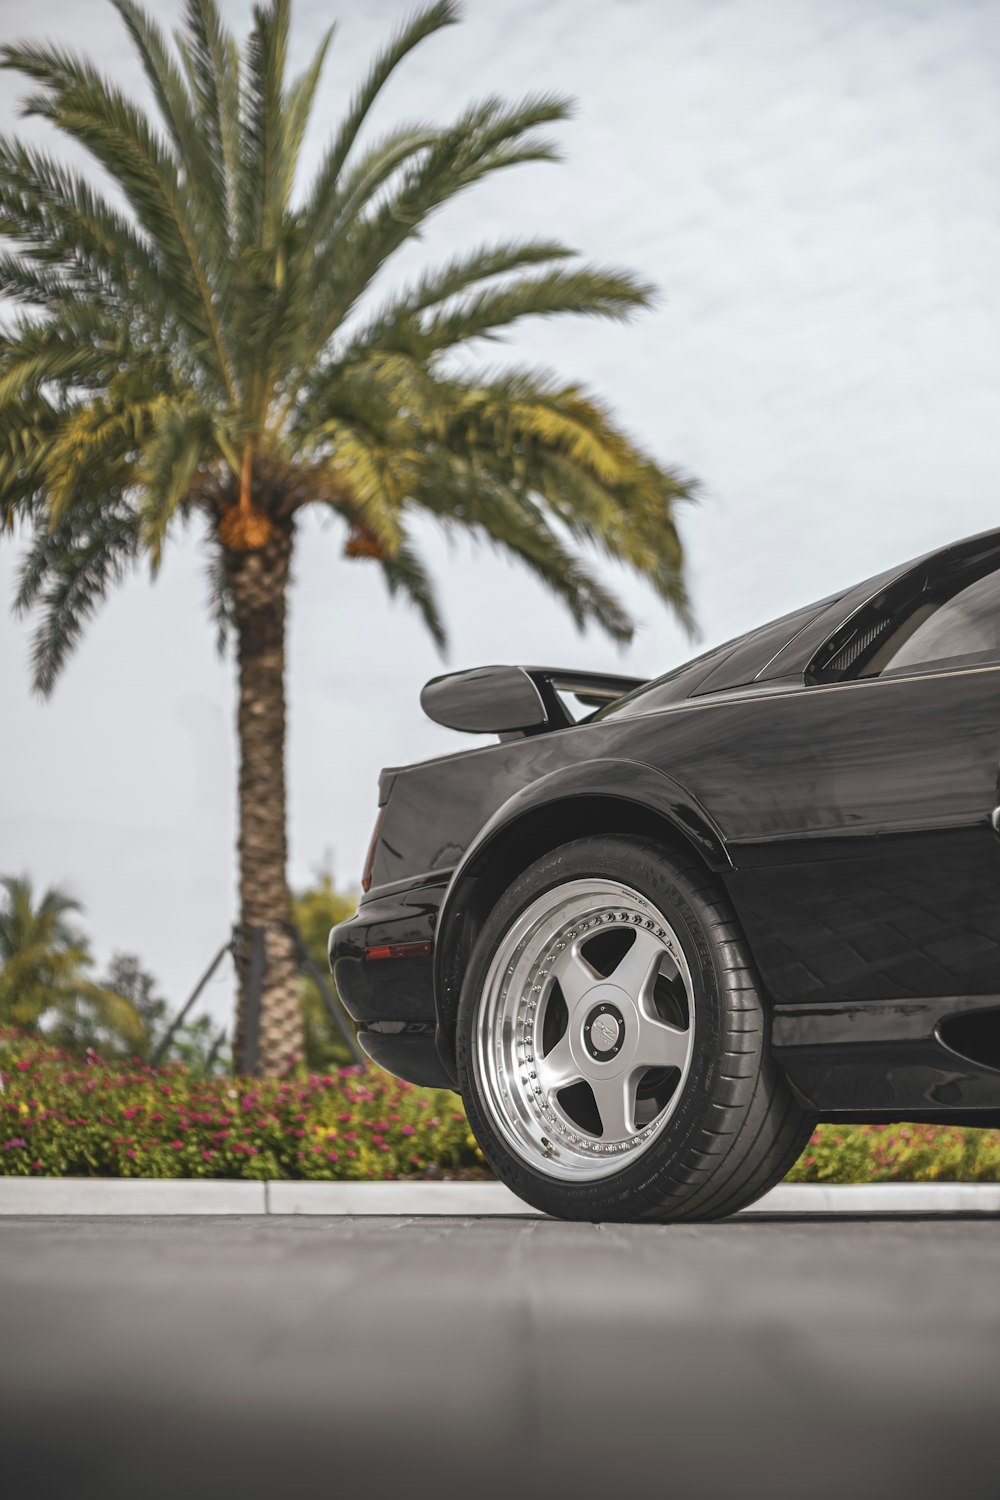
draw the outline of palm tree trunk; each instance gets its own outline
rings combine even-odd
[[[253,551],[224,550],[227,577],[232,596],[239,679],[238,728],[240,755],[239,788],[239,877],[240,921],[237,965],[239,976],[236,1055],[241,1056],[247,1016],[247,985],[253,928],[264,928],[265,967],[260,1017],[259,1066],[264,1076],[277,1076],[303,1049],[297,966],[291,927],[292,913],[287,877],[285,747],[284,640],[293,522],[276,523],[265,546]]]

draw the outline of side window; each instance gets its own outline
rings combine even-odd
[[[862,676],[884,675],[1000,660],[1000,574],[992,572],[970,584],[950,597],[938,602],[928,600],[918,606],[878,649],[864,667]]]

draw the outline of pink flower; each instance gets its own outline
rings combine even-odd
[[[31,1063],[31,1059],[25,1059],[17,1061],[16,1068],[20,1071],[26,1071],[30,1069]]]
[[[401,1128],[401,1134],[405,1136],[412,1136],[415,1132],[415,1127],[409,1124],[404,1124]]]
[[[327,1153],[327,1158],[331,1161],[335,1161],[339,1160],[339,1153],[332,1151]]]
[[[344,1140],[355,1141],[357,1138],[357,1131],[349,1131],[344,1134]]]
[[[136,1151],[133,1147],[127,1150],[126,1154],[129,1159],[134,1159],[136,1156]]]
[[[183,1142],[179,1140],[174,1140],[176,1141],[171,1142],[171,1148],[175,1150],[183,1150]]]
[[[138,1115],[140,1111],[138,1107],[133,1107],[123,1110],[123,1117],[126,1119],[133,1119]]]

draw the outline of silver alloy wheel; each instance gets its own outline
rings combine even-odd
[[[534,1169],[561,1180],[595,1181],[621,1170],[625,1158],[640,1155],[661,1132],[680,1101],[692,1057],[695,1017],[690,972],[679,939],[662,914],[637,892],[618,882],[595,877],[555,886],[534,901],[508,928],[491,962],[480,1003],[473,1062],[479,1091],[495,1127],[509,1146]]]

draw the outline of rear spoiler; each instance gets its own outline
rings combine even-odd
[[[575,721],[558,695],[566,693],[588,708],[603,707],[644,685],[644,679],[556,668],[492,665],[437,677],[425,684],[420,696],[421,707],[429,718],[445,727],[473,733],[495,733],[504,737],[527,736],[570,727]]]

